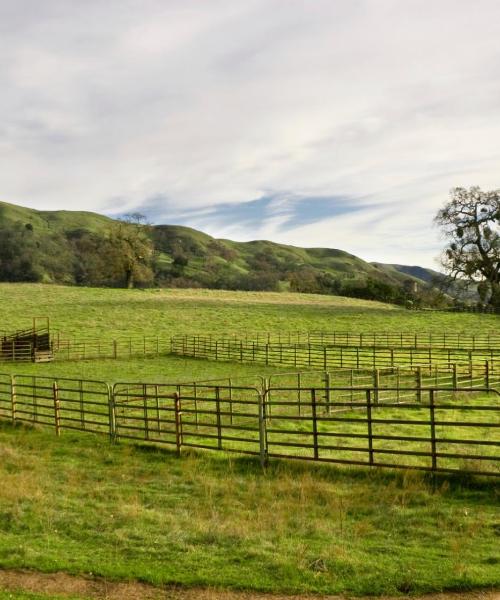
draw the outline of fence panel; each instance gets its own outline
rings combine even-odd
[[[83,338],[73,339],[61,338],[56,336],[53,341],[54,356],[58,360],[78,360],[130,358],[134,357],[157,356],[168,353],[170,349],[170,340],[156,336],[121,337],[113,338]]]
[[[245,353],[254,346],[256,350],[267,345],[272,347],[274,351],[281,346],[288,351],[296,345],[298,349],[310,346],[375,348],[423,349],[496,350],[500,350],[500,334],[493,333],[485,334],[473,334],[461,332],[380,332],[362,333],[334,331],[330,332],[320,331],[311,331],[307,332],[260,332],[250,333],[240,336],[235,334],[229,335],[177,335],[172,338],[172,344],[175,349],[183,347],[184,351],[203,355],[207,352],[212,353],[213,344],[220,346],[221,357],[230,354],[234,356],[239,344],[242,344],[242,349]]]
[[[30,375],[18,375],[14,377],[15,393],[15,416],[16,420],[53,426],[58,434],[63,429],[70,429],[95,433],[109,433],[110,429],[109,404],[109,388],[106,383],[97,381],[63,378],[42,377]]]
[[[34,349],[33,344],[28,341],[22,340],[13,340],[9,339],[0,341],[0,362],[31,362],[34,355]]]
[[[0,374],[0,418],[7,419],[12,418],[13,408],[12,379],[10,375],[6,374]]]
[[[177,386],[164,384],[128,383],[118,383],[113,386],[114,430],[115,438],[141,440],[179,446],[180,440],[179,424],[177,420],[179,415]]]
[[[14,420],[56,427],[56,410],[57,398],[54,391],[56,384],[54,379],[49,378],[25,375],[14,376],[15,397]]]
[[[260,420],[260,392],[257,388],[217,382],[195,382],[178,384],[114,384],[113,393],[116,438],[134,439],[176,445],[179,450],[184,446],[252,454],[259,454],[261,438],[259,434]]]
[[[215,338],[208,336],[173,336],[171,343],[171,350],[173,354],[216,360],[258,363],[269,365],[286,365],[301,369],[308,368],[326,370],[337,368],[370,369],[397,367],[409,367],[428,365],[450,368],[455,364],[460,371],[471,371],[474,364],[488,361],[492,371],[500,371],[500,348],[476,348],[410,347],[399,346],[391,347],[384,347],[361,345],[323,345],[316,343],[298,343],[290,344],[279,342],[267,342],[256,340],[229,338]]]
[[[272,457],[290,458],[362,465],[442,471],[468,471],[490,475],[500,475],[499,462],[500,394],[494,390],[464,388],[451,392],[449,388],[384,388],[385,398],[376,397],[380,390],[372,387],[363,390],[364,401],[357,399],[356,405],[340,400],[331,400],[328,410],[317,401],[326,390],[315,388],[302,388],[301,414],[296,413],[296,402],[290,399],[290,393],[296,394],[296,389],[274,386],[265,401],[266,412],[272,415],[267,421],[267,456]],[[347,388],[332,388],[328,391],[333,396],[338,392],[351,391]],[[396,394],[404,391],[405,401],[398,400]]]
[[[457,370],[428,367],[377,369],[339,369],[325,372],[313,371],[273,375],[259,387],[224,379],[212,381],[168,384],[120,383],[114,385],[112,392],[107,384],[97,381],[17,375],[0,375],[0,417],[50,426],[58,434],[65,429],[108,434],[114,439],[130,439],[172,445],[180,452],[182,446],[257,455],[265,462],[268,456],[359,465],[455,472],[467,471],[500,476],[500,392],[491,386],[491,374],[487,366],[461,375]],[[469,376],[457,388],[456,381],[462,376]],[[250,378],[257,386],[260,379]]]
[[[261,454],[260,418],[261,400],[261,392],[257,388],[240,385],[220,385],[208,383],[181,384],[178,388],[180,399],[182,434],[182,446],[197,447],[249,454]]]

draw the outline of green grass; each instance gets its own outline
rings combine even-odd
[[[419,474],[361,471],[275,461],[264,473],[255,460],[204,453],[189,454],[178,460],[171,452],[126,444],[114,446],[94,436],[64,434],[58,441],[48,432],[4,425],[0,431],[1,475],[0,505],[2,532],[0,539],[0,566],[25,567],[46,571],[62,570],[72,573],[90,573],[113,579],[137,579],[157,584],[209,585],[283,592],[313,591],[326,593],[381,594],[494,586],[500,584],[498,565],[498,509],[494,486],[489,482],[439,479],[435,487]]]
[[[50,316],[53,329],[60,330],[65,334],[105,335],[132,334],[149,335],[194,332],[206,333],[309,330],[372,331],[458,331],[482,333],[498,332],[498,316],[469,314],[410,311],[381,303],[341,297],[285,293],[232,292],[209,290],[130,290],[68,287],[37,284],[0,284],[1,328],[23,328],[30,325],[32,315]]]
[[[53,600],[63,599],[66,600],[83,600],[75,596],[70,596],[66,595],[62,596],[59,595],[55,596],[52,594],[49,596],[45,594],[41,594],[29,592],[15,590],[9,591],[0,589],[0,600],[48,600],[49,598]]]
[[[121,335],[161,335],[166,337],[178,333],[234,333],[318,330],[369,331],[463,331],[485,333],[498,331],[498,317],[494,315],[413,312],[380,303],[347,298],[300,294],[233,292],[206,290],[131,290],[80,288],[31,284],[0,284],[0,329],[29,328],[32,316],[50,316],[52,329],[67,337],[80,336],[110,338]],[[159,359],[124,361],[96,361],[32,366],[0,365],[2,372],[23,372],[88,377],[113,381],[141,378],[160,381],[189,380],[227,375],[243,376],[280,370],[279,368],[267,369],[261,366],[218,364],[167,356]]]
[[[0,566],[95,574],[114,579],[136,579],[158,584],[204,585],[283,592],[386,594],[500,586],[498,546],[498,489],[494,480],[438,478],[434,486],[424,475],[273,461],[264,473],[256,460],[208,453],[185,453],[180,460],[168,451],[129,444],[111,445],[102,437],[64,432],[58,440],[51,431],[3,425],[0,434]],[[498,331],[498,316],[411,312],[378,303],[336,297],[195,290],[112,290],[0,284],[0,329],[26,328],[32,316],[50,315],[52,327],[69,336],[170,335],[177,333],[206,333],[295,330],[402,331],[460,331],[482,333]],[[280,370],[274,367],[220,363],[166,356],[152,359],[116,360],[0,365],[1,372],[100,379],[108,381],[188,381],[220,377],[252,377]]]

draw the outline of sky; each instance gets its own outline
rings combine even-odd
[[[141,211],[152,223],[185,224],[215,236],[237,240],[265,239],[301,246],[339,248],[371,261],[438,267],[436,259],[444,243],[432,221],[435,213],[449,198],[451,188],[478,185],[486,190],[500,188],[500,1],[494,0],[42,0],[0,0],[0,200],[42,210],[87,210],[115,216]]]

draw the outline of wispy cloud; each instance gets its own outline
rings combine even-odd
[[[269,237],[288,243],[338,246],[367,259],[431,263],[440,245],[431,219],[452,186],[477,184],[489,189],[498,187],[500,115],[500,4],[495,0],[442,0],[432,3],[422,0],[318,0],[314,2],[269,0],[116,0],[97,2],[19,0],[0,4],[0,199],[45,209],[70,208],[103,211],[111,215],[141,209],[154,222],[179,222],[204,228],[211,234],[242,239]]]

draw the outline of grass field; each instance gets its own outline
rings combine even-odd
[[[212,455],[188,455],[180,460],[169,452],[131,445],[112,446],[92,436],[64,434],[56,443],[51,433],[4,426],[0,433],[2,457],[0,503],[2,530],[0,542],[0,565],[98,574],[113,579],[138,579],[156,583],[204,584],[275,591],[349,592],[356,594],[412,592],[498,585],[498,515],[492,483],[438,480],[436,489],[420,475],[371,472],[275,462],[264,473],[254,460]]]
[[[3,424],[0,434],[0,566],[103,575],[112,579],[135,579],[161,584],[206,585],[277,592],[308,591],[321,593],[388,594],[500,586],[498,487],[492,480],[443,477],[432,481],[421,474],[384,472],[274,461],[264,472],[256,460],[204,453],[186,453],[180,461],[172,452],[130,444],[110,445],[105,438],[66,433],[56,440],[52,432]],[[0,284],[0,329],[25,328],[33,315],[50,316],[52,327],[69,336],[141,335],[321,329],[360,331],[465,331],[477,333],[498,332],[498,316],[410,312],[381,304],[334,297],[183,290],[109,290]],[[268,374],[280,369],[253,365],[236,365],[167,356],[147,359],[0,365],[1,372],[80,377],[116,381],[133,380],[168,381]]]
[[[32,316],[50,316],[52,329],[67,337],[111,337],[121,335],[173,335],[179,333],[219,333],[223,332],[246,333],[252,331],[342,330],[347,331],[459,331],[479,333],[498,333],[498,316],[448,313],[426,313],[409,311],[380,303],[347,298],[303,294],[234,292],[207,290],[129,290],[80,288],[31,284],[0,284],[0,329],[29,328]],[[126,361],[96,361],[39,365],[0,365],[2,372],[24,372],[119,381],[133,379],[162,381],[203,379],[231,374],[236,375],[267,374],[285,369],[258,366],[215,364],[168,356],[154,359]]]

